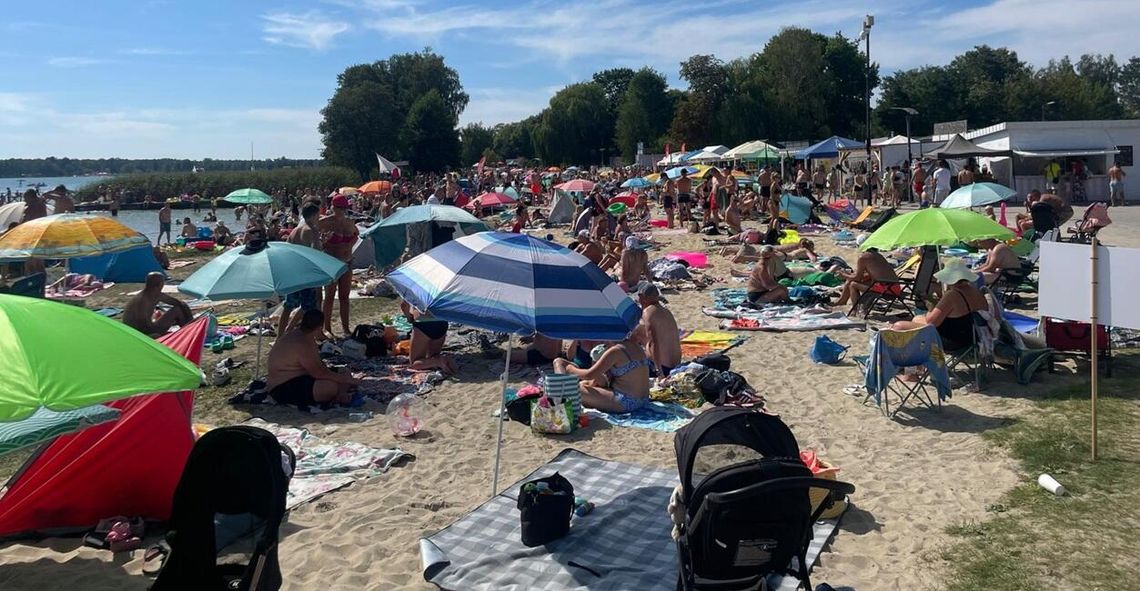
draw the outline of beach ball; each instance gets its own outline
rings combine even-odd
[[[421,430],[424,405],[422,400],[414,394],[404,393],[391,400],[387,407],[386,414],[391,428],[394,434],[401,437],[408,437],[413,436]]]

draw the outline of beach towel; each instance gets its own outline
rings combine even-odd
[[[122,313],[124,311],[120,308],[110,307],[106,307],[95,310],[95,313],[107,317],[112,318]]]
[[[296,455],[297,465],[290,483],[285,509],[290,509],[359,480],[371,478],[382,474],[399,461],[414,456],[397,448],[375,448],[352,442],[341,443],[324,441],[314,436],[306,430],[283,426],[253,417],[244,424],[264,429],[272,433],[284,445],[288,446]]]
[[[866,323],[851,318],[840,312],[835,312],[819,307],[780,306],[771,305],[759,310],[740,307],[734,310],[728,310],[713,308],[706,308],[702,311],[709,316],[722,319],[719,327],[723,330],[788,331],[808,331],[833,329],[864,328]]]
[[[691,359],[712,353],[721,352],[739,345],[746,341],[747,337],[727,332],[698,330],[682,330],[680,335],[681,339],[681,354],[683,359]]]
[[[928,377],[937,389],[940,401],[951,397],[951,388],[942,343],[935,327],[927,326],[920,329],[905,331],[877,331],[872,334],[870,340],[870,350],[864,384],[868,391],[874,398],[877,404],[881,403],[881,396],[893,378],[905,367],[924,366],[928,373]]]
[[[653,401],[648,405],[630,413],[609,413],[593,409],[587,409],[584,413],[592,419],[604,420],[614,426],[638,428],[662,432],[671,433],[688,423],[694,415],[690,410],[681,404]]]
[[[732,310],[737,308],[744,304],[747,299],[747,290],[744,288],[715,288],[712,292],[714,303],[714,308],[728,310]]]
[[[489,591],[503,589],[529,589],[674,591],[677,580],[677,547],[670,534],[673,525],[665,510],[678,480],[676,470],[655,468],[597,458],[568,448],[547,463],[441,531],[420,540],[423,578],[446,591]],[[516,503],[521,483],[558,472],[573,484],[576,495],[587,499],[596,506],[588,515],[573,517],[568,535],[542,546],[527,548],[521,542],[521,525]],[[813,565],[839,524],[839,519],[817,522],[806,558]],[[768,589],[790,591],[798,587],[793,577],[771,579]]]
[[[189,259],[176,259],[170,261],[169,266],[170,270],[186,267],[195,264],[197,261]]]
[[[1018,332],[1024,334],[1033,334],[1037,332],[1038,328],[1039,320],[1031,317],[1007,310],[1003,311],[1003,318]]]
[[[828,272],[822,272],[816,271],[795,279],[783,279],[779,280],[780,284],[786,287],[817,286],[835,287],[843,284],[843,279],[832,273]]]

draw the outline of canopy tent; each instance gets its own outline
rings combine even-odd
[[[693,151],[688,151],[684,153],[679,157],[678,162],[683,163],[687,162],[689,158],[701,153],[704,150],[691,150]]]
[[[163,269],[155,257],[151,246],[145,245],[124,251],[70,259],[67,264],[71,273],[90,274],[104,282],[127,283],[144,283],[147,275],[152,272],[163,273]]]
[[[971,157],[997,157],[1010,156],[1012,151],[1006,150],[994,150],[980,147],[958,134],[956,134],[941,147],[933,150],[935,157],[941,159],[963,159]]]
[[[877,141],[872,142],[872,147],[888,146],[895,145],[901,145],[905,146],[907,143],[907,137],[902,135],[896,135],[891,137]],[[913,145],[921,145],[921,141],[912,137],[909,142]]]
[[[743,159],[749,154],[760,151],[769,146],[763,140],[753,140],[741,144],[723,153],[724,159]]]
[[[194,441],[191,420],[193,392],[149,394],[116,400],[106,405],[121,412],[119,421],[90,427],[83,431],[59,437],[41,450],[9,482],[7,491],[0,499],[0,537],[33,532],[81,531],[92,527],[101,519],[116,515],[141,516],[148,519],[165,520],[169,518],[173,493]],[[200,362],[208,320],[202,318],[176,332],[164,336],[158,340],[196,365]]]
[[[717,162],[726,159],[722,155],[715,152],[703,151],[687,159],[687,162],[692,163],[706,163]]]
[[[361,239],[369,238],[375,253],[373,261],[378,269],[383,269],[400,258],[407,246],[407,229],[408,225],[431,224],[443,224],[456,229],[456,237],[462,236],[486,230],[486,225],[472,214],[460,208],[443,205],[419,205],[399,209],[392,215],[361,233]]]
[[[838,157],[840,150],[849,149],[857,147],[864,144],[855,140],[838,136],[833,136],[829,138],[798,151],[794,155],[795,159],[801,160],[834,158]]]

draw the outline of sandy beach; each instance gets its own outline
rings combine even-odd
[[[827,334],[859,355],[867,350],[868,332],[857,330],[794,333],[748,333],[748,342],[730,352],[735,370],[743,374],[793,430],[802,449],[812,449],[842,469],[838,477],[858,487],[840,530],[813,572],[813,581],[864,589],[939,589],[947,562],[943,552],[952,542],[945,527],[987,517],[987,509],[1019,480],[1013,462],[980,435],[1030,410],[1027,400],[1038,385],[1085,380],[1071,360],[1060,363],[1057,375],[1038,374],[1031,387],[1018,387],[1008,372],[993,373],[981,394],[959,389],[941,411],[913,409],[891,421],[859,397],[843,394],[843,388],[862,379],[850,360],[836,366],[813,365],[807,354],[816,335]],[[347,421],[345,412],[305,415],[286,407],[257,407],[250,410],[265,420],[308,429],[320,438],[402,449],[415,455],[415,459],[380,476],[331,493],[292,510],[282,528],[281,563],[287,589],[435,589],[421,575],[417,540],[442,528],[482,503],[489,493],[496,424],[490,415],[498,406],[497,368],[502,362],[472,355],[459,358],[463,371],[427,395],[426,430],[414,438],[396,440],[382,415],[360,424]],[[11,591],[63,588],[99,591],[145,589],[153,580],[141,574],[142,551],[117,555],[84,547],[77,538],[0,545],[0,588]],[[675,469],[672,434],[594,423],[571,436],[538,436],[519,423],[505,424],[501,487],[506,487],[569,446],[603,458]],[[707,290],[666,294],[681,328],[715,329],[717,321],[700,313],[712,301]],[[1107,244],[1140,247],[1140,208],[1113,209],[1114,224],[1101,234]],[[195,420],[215,425],[243,420],[249,407],[230,408],[204,404]],[[702,250],[702,235],[674,234],[660,237],[669,250]],[[725,279],[731,267],[724,257],[712,256],[707,274]],[[819,240],[822,252],[853,260],[853,250],[838,248],[827,238]],[[353,324],[370,319],[353,317]]]

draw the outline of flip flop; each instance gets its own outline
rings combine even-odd
[[[145,575],[152,576],[158,575],[164,565],[165,561],[170,553],[170,549],[165,542],[162,542],[148,547],[144,554],[142,571]]]

